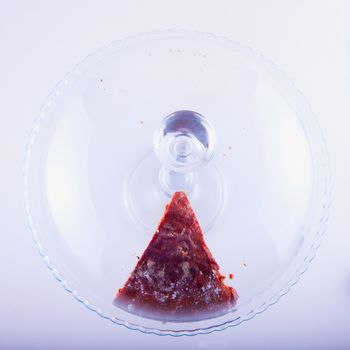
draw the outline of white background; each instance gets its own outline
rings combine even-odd
[[[350,144],[349,127],[350,109],[349,80],[346,50],[346,35],[350,35],[350,5],[337,0],[279,1],[162,0],[130,1],[10,1],[0,0],[0,236],[0,349],[138,349],[182,349],[186,348],[231,349],[346,349],[350,349],[350,239],[349,212]],[[232,329],[210,335],[191,338],[174,338],[145,335],[122,328],[101,319],[78,303],[60,287],[50,274],[36,252],[26,225],[22,200],[21,175],[25,143],[36,112],[56,82],[79,60],[109,42],[134,33],[167,28],[179,28],[194,29],[224,35],[252,46],[277,63],[296,83],[311,103],[322,125],[328,144],[333,174],[333,204],[328,230],[315,260],[299,284],[275,306],[252,320]]]

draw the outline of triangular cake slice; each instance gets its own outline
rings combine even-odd
[[[175,192],[152,239],[123,288],[119,289],[114,301],[115,304],[131,312],[147,317],[165,320],[192,320],[212,317],[225,312],[234,306],[238,297],[234,289],[223,283],[224,278],[219,271],[219,266],[213,257],[204,240],[202,232],[185,192]]]

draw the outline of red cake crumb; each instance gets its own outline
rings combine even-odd
[[[129,311],[143,316],[165,320],[192,320],[215,316],[223,313],[234,306],[238,297],[236,291],[223,283],[224,277],[220,274],[218,265],[209,250],[204,240],[202,232],[185,192],[175,192],[153,237],[124,286],[117,294],[113,303]]]
[[[231,279],[231,281],[234,277],[234,274],[230,273],[232,274],[229,274],[229,279]]]

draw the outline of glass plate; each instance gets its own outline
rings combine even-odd
[[[26,211],[35,243],[46,264],[63,287],[80,302],[103,318],[135,330],[162,335],[192,335],[224,329],[250,319],[278,301],[299,279],[314,256],[325,228],[330,204],[330,175],[326,150],[321,131],[308,103],[292,81],[271,62],[250,48],[232,40],[210,34],[188,31],[164,31],[138,35],[117,41],[89,56],[70,71],[47,98],[37,116],[26,151],[24,177]],[[191,111],[200,114],[211,129],[210,154],[199,166],[185,167],[180,180],[192,180],[188,193],[205,235],[205,239],[224,275],[234,274],[235,278],[224,280],[238,291],[239,299],[235,308],[218,317],[190,322],[164,322],[141,317],[112,305],[116,291],[121,288],[150,240],[169,200],[170,191],[163,176],[169,169],[159,150],[159,134],[166,117],[177,111]],[[177,187],[186,186],[180,181]]]

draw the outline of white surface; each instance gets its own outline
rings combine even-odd
[[[101,348],[145,349],[154,348],[178,349],[183,348],[290,349],[300,348],[339,349],[350,347],[350,271],[348,202],[350,197],[348,181],[350,177],[349,156],[350,151],[349,122],[349,83],[346,62],[344,5],[342,1],[203,1],[149,1],[75,1],[73,6],[70,2],[18,1],[0,3],[0,95],[0,115],[1,121],[0,140],[0,227],[1,231],[0,348],[8,349]],[[46,95],[58,80],[78,61],[97,48],[121,37],[143,31],[166,28],[186,28],[212,32],[230,37],[252,46],[274,61],[294,80],[313,106],[327,138],[333,173],[333,206],[327,233],[315,260],[299,284],[275,306],[256,318],[235,328],[207,336],[175,339],[145,335],[127,330],[102,320],[79,304],[60,287],[47,270],[34,248],[25,222],[21,188],[21,173],[25,142],[35,114]]]

